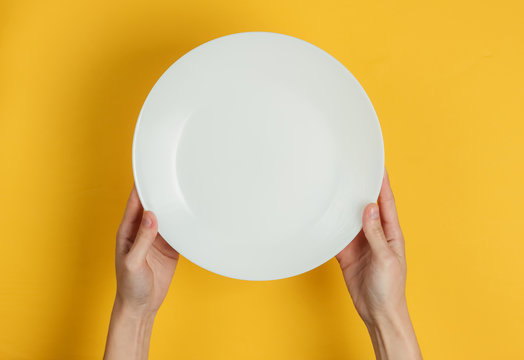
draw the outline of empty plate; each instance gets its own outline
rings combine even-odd
[[[365,205],[377,200],[384,172],[384,150],[380,125],[370,100],[354,76],[335,58],[312,44],[287,35],[263,32],[249,32],[225,36],[208,42],[190,51],[168,68],[151,90],[142,108],[136,127],[133,146],[133,170],[138,193],[145,209],[153,211],[158,219],[160,233],[171,246],[192,262],[212,272],[237,279],[268,280],[288,277],[302,273],[321,265],[347,246],[362,227],[361,217]]]

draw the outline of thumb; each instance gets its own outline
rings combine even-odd
[[[158,225],[154,213],[150,211],[145,211],[142,216],[142,220],[135,239],[131,248],[128,255],[130,257],[135,261],[139,263],[144,261],[148,251],[155,239],[158,231]]]
[[[380,255],[385,253],[388,249],[388,244],[382,226],[380,216],[379,208],[377,204],[372,203],[367,205],[364,211],[363,218],[363,231],[373,253]]]

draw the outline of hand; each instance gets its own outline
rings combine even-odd
[[[149,211],[144,212],[135,187],[133,187],[122,221],[117,232],[116,253],[115,259],[117,280],[117,291],[108,334],[104,359],[147,359],[149,344],[154,318],[167,293],[170,284],[180,255],[158,234],[158,225],[155,215]]]
[[[155,215],[149,211],[144,212],[135,187],[133,187],[123,218],[117,233],[116,256],[115,260],[117,279],[117,299],[123,305],[139,313],[156,314],[167,293],[170,284],[180,255],[158,234],[158,225]]]
[[[341,268],[348,289],[356,309],[366,325],[370,333],[377,357],[388,359],[397,358],[402,359],[421,358],[420,352],[408,312],[405,294],[406,274],[406,264],[404,244],[404,238],[399,223],[394,199],[387,172],[385,170],[383,181],[377,204],[368,204],[363,213],[363,229],[350,244],[336,256]]]

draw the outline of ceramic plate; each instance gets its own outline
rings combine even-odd
[[[142,108],[136,127],[133,146],[133,166],[136,185],[144,208],[157,214],[160,233],[172,247],[189,260],[212,272],[237,279],[266,280],[290,277],[317,267],[333,257],[347,245],[361,229],[361,215],[366,204],[377,200],[384,172],[384,151],[380,125],[369,98],[354,76],[335,58],[312,44],[287,35],[262,32],[250,32],[225,36],[208,42],[190,51],[168,68],[151,90]]]

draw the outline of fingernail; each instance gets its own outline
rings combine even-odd
[[[143,225],[148,228],[151,227],[152,223],[151,217],[146,213],[144,213],[142,221]]]
[[[373,220],[377,219],[379,216],[378,206],[377,205],[373,205],[370,209],[369,218]]]

